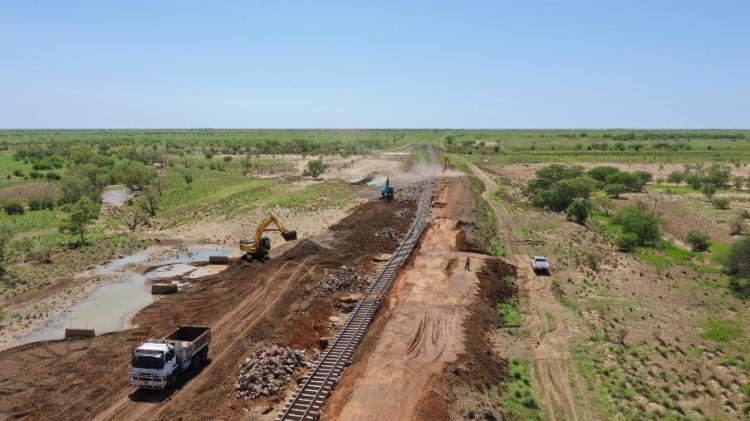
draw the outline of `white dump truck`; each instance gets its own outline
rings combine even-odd
[[[133,386],[145,389],[161,389],[175,385],[180,374],[189,368],[199,369],[207,361],[210,339],[210,328],[202,326],[179,326],[177,329],[162,338],[148,340],[133,351],[129,382]]]

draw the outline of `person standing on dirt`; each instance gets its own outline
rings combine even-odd
[[[465,270],[470,271],[470,257],[468,256],[466,257],[465,266]]]

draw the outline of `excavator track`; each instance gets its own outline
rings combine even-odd
[[[307,377],[303,379],[293,396],[276,418],[276,421],[317,420],[321,407],[327,397],[332,393],[346,366],[350,364],[353,354],[377,311],[384,296],[395,279],[397,269],[407,261],[427,224],[434,184],[434,177],[430,177],[419,199],[417,213],[404,240],[393,255],[377,272],[369,289],[350,314],[345,324],[327,348],[319,357]],[[432,144],[427,144],[427,151],[433,166],[437,165],[437,158]]]

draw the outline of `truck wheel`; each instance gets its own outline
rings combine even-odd
[[[208,354],[209,350],[208,346],[202,350],[200,354],[201,358],[201,362],[204,364],[207,362],[208,358]]]
[[[195,371],[199,371],[200,369],[201,363],[201,359],[200,355],[196,355],[192,357],[192,361],[191,363]]]
[[[174,373],[170,375],[167,380],[168,386],[168,387],[172,387],[176,386],[177,381],[177,377]]]

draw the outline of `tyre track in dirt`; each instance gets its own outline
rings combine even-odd
[[[323,407],[322,420],[410,420],[415,418],[421,401],[430,391],[431,380],[441,374],[446,365],[455,362],[464,349],[465,334],[463,324],[469,314],[467,306],[476,299],[478,280],[477,275],[486,256],[458,251],[457,244],[458,229],[455,211],[452,206],[434,208],[435,216],[426,231],[408,266],[399,274],[371,330],[364,339],[362,348],[351,367],[345,372],[337,388]],[[445,183],[438,182],[436,204],[451,204],[459,193],[445,187]],[[457,270],[456,266],[468,256],[472,257],[472,271]]]
[[[492,201],[490,196],[497,187],[496,183],[486,172],[471,164],[470,169],[475,176],[481,180],[485,188],[483,195],[498,217],[498,230],[510,253],[510,257],[518,269],[517,282],[521,295],[525,298],[526,316],[523,326],[530,333],[534,375],[541,389],[546,412],[550,420],[591,420],[595,419],[589,412],[588,400],[584,395],[584,402],[579,402],[571,384],[571,378],[579,385],[585,384],[571,357],[572,339],[580,334],[582,323],[575,314],[560,304],[553,292],[552,276],[537,276],[530,267],[530,256],[521,253],[518,238],[513,228],[512,219],[504,207]]]
[[[212,338],[211,347],[214,351],[210,355],[210,364],[183,387],[167,402],[157,408],[151,403],[133,401],[128,389],[108,408],[96,416],[94,420],[106,420],[126,418],[158,418],[173,406],[188,403],[199,393],[206,390],[206,385],[219,377],[216,372],[220,369],[226,369],[228,364],[234,366],[236,360],[227,361],[227,356],[236,350],[238,342],[245,340],[248,332],[260,321],[267,310],[274,307],[284,293],[301,280],[300,272],[306,272],[301,276],[310,276],[304,263],[298,265],[289,276],[280,276],[287,274],[286,268],[291,264],[285,261],[278,269],[263,280],[263,284],[232,310],[219,319],[212,327]],[[156,409],[152,414],[148,413]]]

